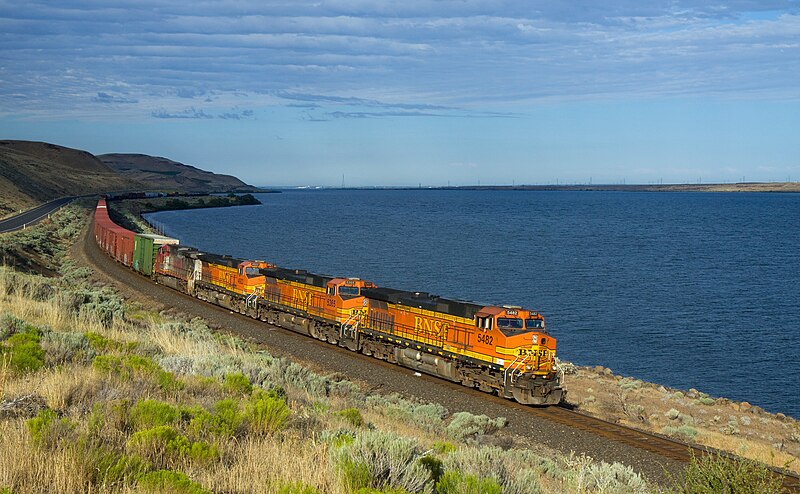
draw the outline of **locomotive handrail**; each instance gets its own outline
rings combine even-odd
[[[245,299],[246,307],[255,307],[261,291],[261,287],[256,286],[251,294]]]
[[[357,331],[363,316],[363,314],[360,310],[352,313],[348,319],[341,323],[340,328],[340,337],[344,339],[345,332],[351,332],[353,338]]]
[[[510,383],[513,384],[518,376],[522,374],[521,367],[530,359],[530,355],[518,355],[513,362],[504,370],[504,385],[508,385],[509,374],[510,376]]]

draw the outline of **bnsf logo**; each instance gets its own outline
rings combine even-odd
[[[303,304],[308,305],[310,297],[310,292],[293,288],[293,292],[292,296],[295,303],[299,304]]]
[[[449,323],[438,320],[433,320],[426,318],[415,316],[414,319],[414,329],[416,330],[440,335],[449,328]]]

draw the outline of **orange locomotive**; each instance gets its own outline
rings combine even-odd
[[[370,282],[355,278],[338,278],[314,274],[301,270],[283,269],[262,261],[249,261],[199,252],[188,248],[165,245],[161,248],[156,264],[156,276],[171,276],[170,265],[193,266],[182,270],[182,275],[187,281],[181,285],[187,292],[199,298],[255,318],[340,346],[414,369],[528,404],[546,405],[559,403],[564,395],[561,375],[555,362],[556,342],[546,331],[544,319],[540,314],[516,307],[487,306],[443,298],[425,293],[379,288]],[[181,252],[190,259],[177,260]]]
[[[566,393],[556,359],[556,340],[547,333],[544,318],[536,312],[510,306],[486,306],[469,302],[447,299],[422,292],[411,292],[376,286],[366,280],[316,275],[305,271],[280,268],[268,262],[239,259],[201,252],[194,248],[167,244],[159,248],[153,267],[152,279],[198,298],[267,322],[356,351],[527,404],[546,405],[559,403]],[[119,228],[107,219],[105,203],[98,204],[96,219],[108,229]],[[114,257],[116,252],[108,249],[103,235],[98,234],[97,241]]]
[[[362,290],[367,302],[367,310],[361,320],[362,351],[405,366],[516,400],[521,403],[542,405],[559,403],[564,395],[563,376],[558,370],[555,359],[556,341],[546,333],[544,318],[540,314],[517,307],[485,306],[468,302],[447,299],[421,292],[409,292],[385,288]]]

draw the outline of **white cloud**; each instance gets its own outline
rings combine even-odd
[[[800,4],[791,0],[641,2],[637,0],[557,2],[496,0],[377,2],[362,0],[266,2],[251,0],[210,2],[167,1],[121,2],[67,0],[63,2],[35,1],[22,5],[0,0],[0,112],[87,111],[107,112],[109,106],[124,106],[126,112],[177,114],[187,108],[186,101],[227,100],[246,94],[248,107],[277,102],[270,95],[280,91],[370,99],[395,105],[465,107],[543,99],[650,97],[654,95],[710,95],[740,97],[797,98],[800,67]],[[355,108],[335,111],[354,115],[374,113]]]

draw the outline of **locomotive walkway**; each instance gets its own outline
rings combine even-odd
[[[95,269],[97,276],[105,278],[119,288],[123,296],[145,302],[147,305],[202,317],[212,326],[264,347],[273,355],[292,359],[316,371],[341,374],[360,384],[364,389],[383,394],[397,393],[440,404],[452,411],[462,410],[494,417],[507,417],[508,425],[503,432],[514,436],[514,444],[544,453],[554,450],[567,455],[573,452],[608,462],[620,462],[630,466],[652,482],[668,484],[671,478],[679,478],[692,454],[705,454],[705,450],[660,436],[630,429],[559,407],[536,408],[523,405],[426,375],[415,376],[413,371],[276,327],[201,301],[163,286],[155,284],[112,260],[97,247],[89,227],[83,239],[72,248],[74,257]],[[800,482],[796,475],[784,476],[784,485],[793,491],[800,492]]]

